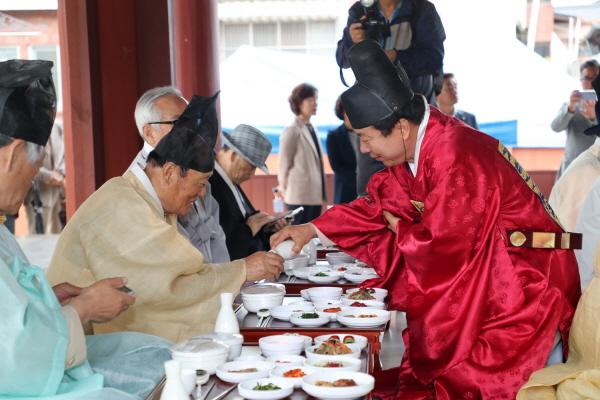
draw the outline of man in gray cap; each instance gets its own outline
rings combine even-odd
[[[220,212],[220,223],[226,235],[228,251],[233,259],[245,257],[257,251],[270,249],[269,242],[270,235],[286,225],[285,218],[275,221],[275,217],[256,210],[251,203],[240,186],[244,182],[253,176],[257,168],[268,174],[268,169],[265,162],[271,150],[272,146],[264,134],[254,127],[247,125],[239,125],[229,134],[223,131],[223,147],[216,156],[215,172],[210,179],[213,190],[213,195],[219,204]]]
[[[82,324],[91,321],[109,321],[135,303],[135,297],[120,290],[127,281],[111,276],[83,288],[62,282],[51,288],[43,270],[30,264],[15,239],[2,224],[4,213],[15,213],[19,208],[42,162],[45,146],[50,134],[55,114],[55,92],[51,77],[52,62],[47,61],[11,60],[0,64],[0,300],[0,314],[3,318],[0,339],[0,398],[31,398],[61,395],[70,398],[132,400],[144,398],[160,380],[163,374],[163,362],[169,359],[169,343],[157,337],[134,333],[88,336],[84,335]]]
[[[265,279],[277,279],[283,268],[283,259],[274,253],[258,252],[242,260],[219,264],[206,263],[203,255],[178,230],[177,217],[188,213],[198,197],[203,195],[205,187],[214,167],[214,145],[218,127],[215,108],[215,96],[208,98],[194,96],[169,133],[160,140],[154,150],[149,153],[145,169],[136,166],[122,176],[109,180],[82,204],[62,232],[48,271],[50,281],[66,280],[75,284],[88,284],[104,277],[119,273],[128,279],[128,286],[135,291],[137,302],[111,322],[93,324],[94,332],[137,331],[158,335],[174,341],[179,341],[198,334],[212,332],[220,305],[220,293],[225,292],[237,293],[244,282]]]

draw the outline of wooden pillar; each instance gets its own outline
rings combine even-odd
[[[193,93],[206,96],[214,94],[219,88],[218,20],[217,13],[217,0],[172,0],[173,22],[172,26],[174,39],[173,49],[174,57],[175,82],[186,98],[190,98]]]
[[[146,90],[154,86],[171,84],[168,11],[166,0],[59,0],[58,11],[61,49],[67,177],[67,209],[69,217],[88,196],[108,179],[123,174],[141,147],[142,141],[135,125],[133,114],[138,97]]]

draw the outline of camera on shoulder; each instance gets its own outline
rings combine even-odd
[[[383,42],[391,33],[390,28],[384,16],[380,13],[377,0],[359,0],[364,9],[364,14],[365,18],[361,20],[362,26],[365,31],[365,36],[369,39],[379,42]]]

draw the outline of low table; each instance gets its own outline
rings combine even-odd
[[[278,320],[271,317],[266,317],[259,325],[260,319],[255,313],[250,313],[241,305],[236,311],[236,315],[238,319],[240,327],[240,332],[244,338],[244,344],[248,344],[257,345],[260,338],[267,336],[290,333],[295,333],[308,336],[314,338],[321,335],[336,333],[361,335],[366,337],[369,343],[371,353],[373,362],[369,364],[368,369],[369,373],[380,367],[379,354],[381,347],[381,339],[384,333],[387,328],[388,324],[383,324],[376,327],[364,328],[354,328],[345,326],[335,322],[331,322],[323,326],[314,328],[300,327],[293,324],[291,322]],[[283,304],[301,300],[300,296],[285,296]]]
[[[243,399],[238,392],[235,384],[225,382],[219,379],[216,375],[212,375],[207,383],[203,385],[202,400],[212,400],[216,399],[223,400],[241,400]],[[367,372],[369,364],[372,364],[372,354],[371,347],[369,344],[361,354],[361,359],[362,363],[361,368],[361,372]],[[316,398],[309,395],[301,389],[297,389],[286,399],[293,400],[312,400]],[[165,383],[164,379],[157,386],[146,400],[159,400]],[[260,349],[256,346],[248,346],[244,345],[242,352],[242,356],[260,355]],[[371,399],[371,394],[362,398],[366,400]],[[196,400],[195,393],[191,397]],[[206,392],[210,388],[207,397]],[[228,394],[224,394],[229,390]]]

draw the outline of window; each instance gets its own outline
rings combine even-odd
[[[221,57],[228,57],[242,45],[247,45],[307,53],[329,55],[335,50],[337,41],[336,35],[336,20],[307,21],[285,21],[236,23],[221,23],[220,42],[220,51]]]
[[[38,59],[52,61],[54,65],[52,69],[52,77],[54,82],[57,95],[57,103],[58,109],[62,109],[62,88],[60,76],[60,66],[59,47],[56,45],[33,45],[29,47],[29,59]]]
[[[18,48],[16,47],[0,47],[0,62],[5,61],[12,59],[17,59],[18,57]]]

